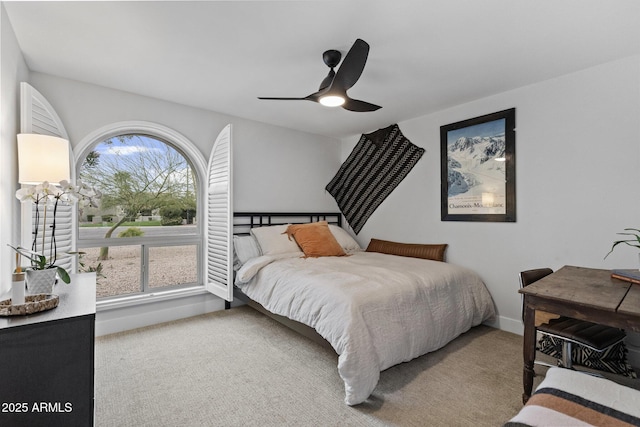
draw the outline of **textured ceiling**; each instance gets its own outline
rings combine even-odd
[[[313,133],[336,137],[356,134],[631,55],[640,53],[640,3],[636,0],[419,0],[347,0],[339,1],[233,1],[3,2],[28,66],[32,70]],[[346,53],[357,37],[371,44],[369,58],[361,78],[349,92],[349,96],[383,106],[377,112],[357,113],[304,101],[263,101],[258,96],[305,96],[315,91],[328,71],[321,58],[326,49],[336,49]]]

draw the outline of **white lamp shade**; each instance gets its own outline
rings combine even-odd
[[[19,183],[26,184],[36,185],[46,181],[55,184],[63,180],[70,180],[69,142],[64,139],[52,136],[35,134],[18,134]]]

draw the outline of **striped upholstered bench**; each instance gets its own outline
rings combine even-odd
[[[529,400],[519,413],[502,427],[558,426],[590,426],[617,427],[640,426],[640,390],[633,389],[613,382],[609,380],[568,369],[552,367],[547,372],[546,376]]]

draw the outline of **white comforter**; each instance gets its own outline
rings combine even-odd
[[[236,284],[248,296],[272,312],[311,326],[332,345],[339,356],[338,371],[345,384],[345,401],[349,406],[364,402],[376,387],[381,371],[442,347],[460,334],[494,315],[493,302],[485,286],[477,274],[467,269],[447,263],[367,252],[359,252],[346,257],[301,258],[299,253],[274,256],[263,256],[249,260],[237,273]]]

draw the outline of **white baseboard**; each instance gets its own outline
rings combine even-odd
[[[484,322],[485,325],[493,327],[502,330],[520,335],[524,335],[524,327],[521,319],[515,319],[509,318],[502,316],[497,316],[497,317],[488,322]]]
[[[98,309],[96,316],[96,336],[100,336],[171,321],[203,314],[224,309],[225,305],[223,300],[210,294],[200,294],[143,304],[105,309]]]

